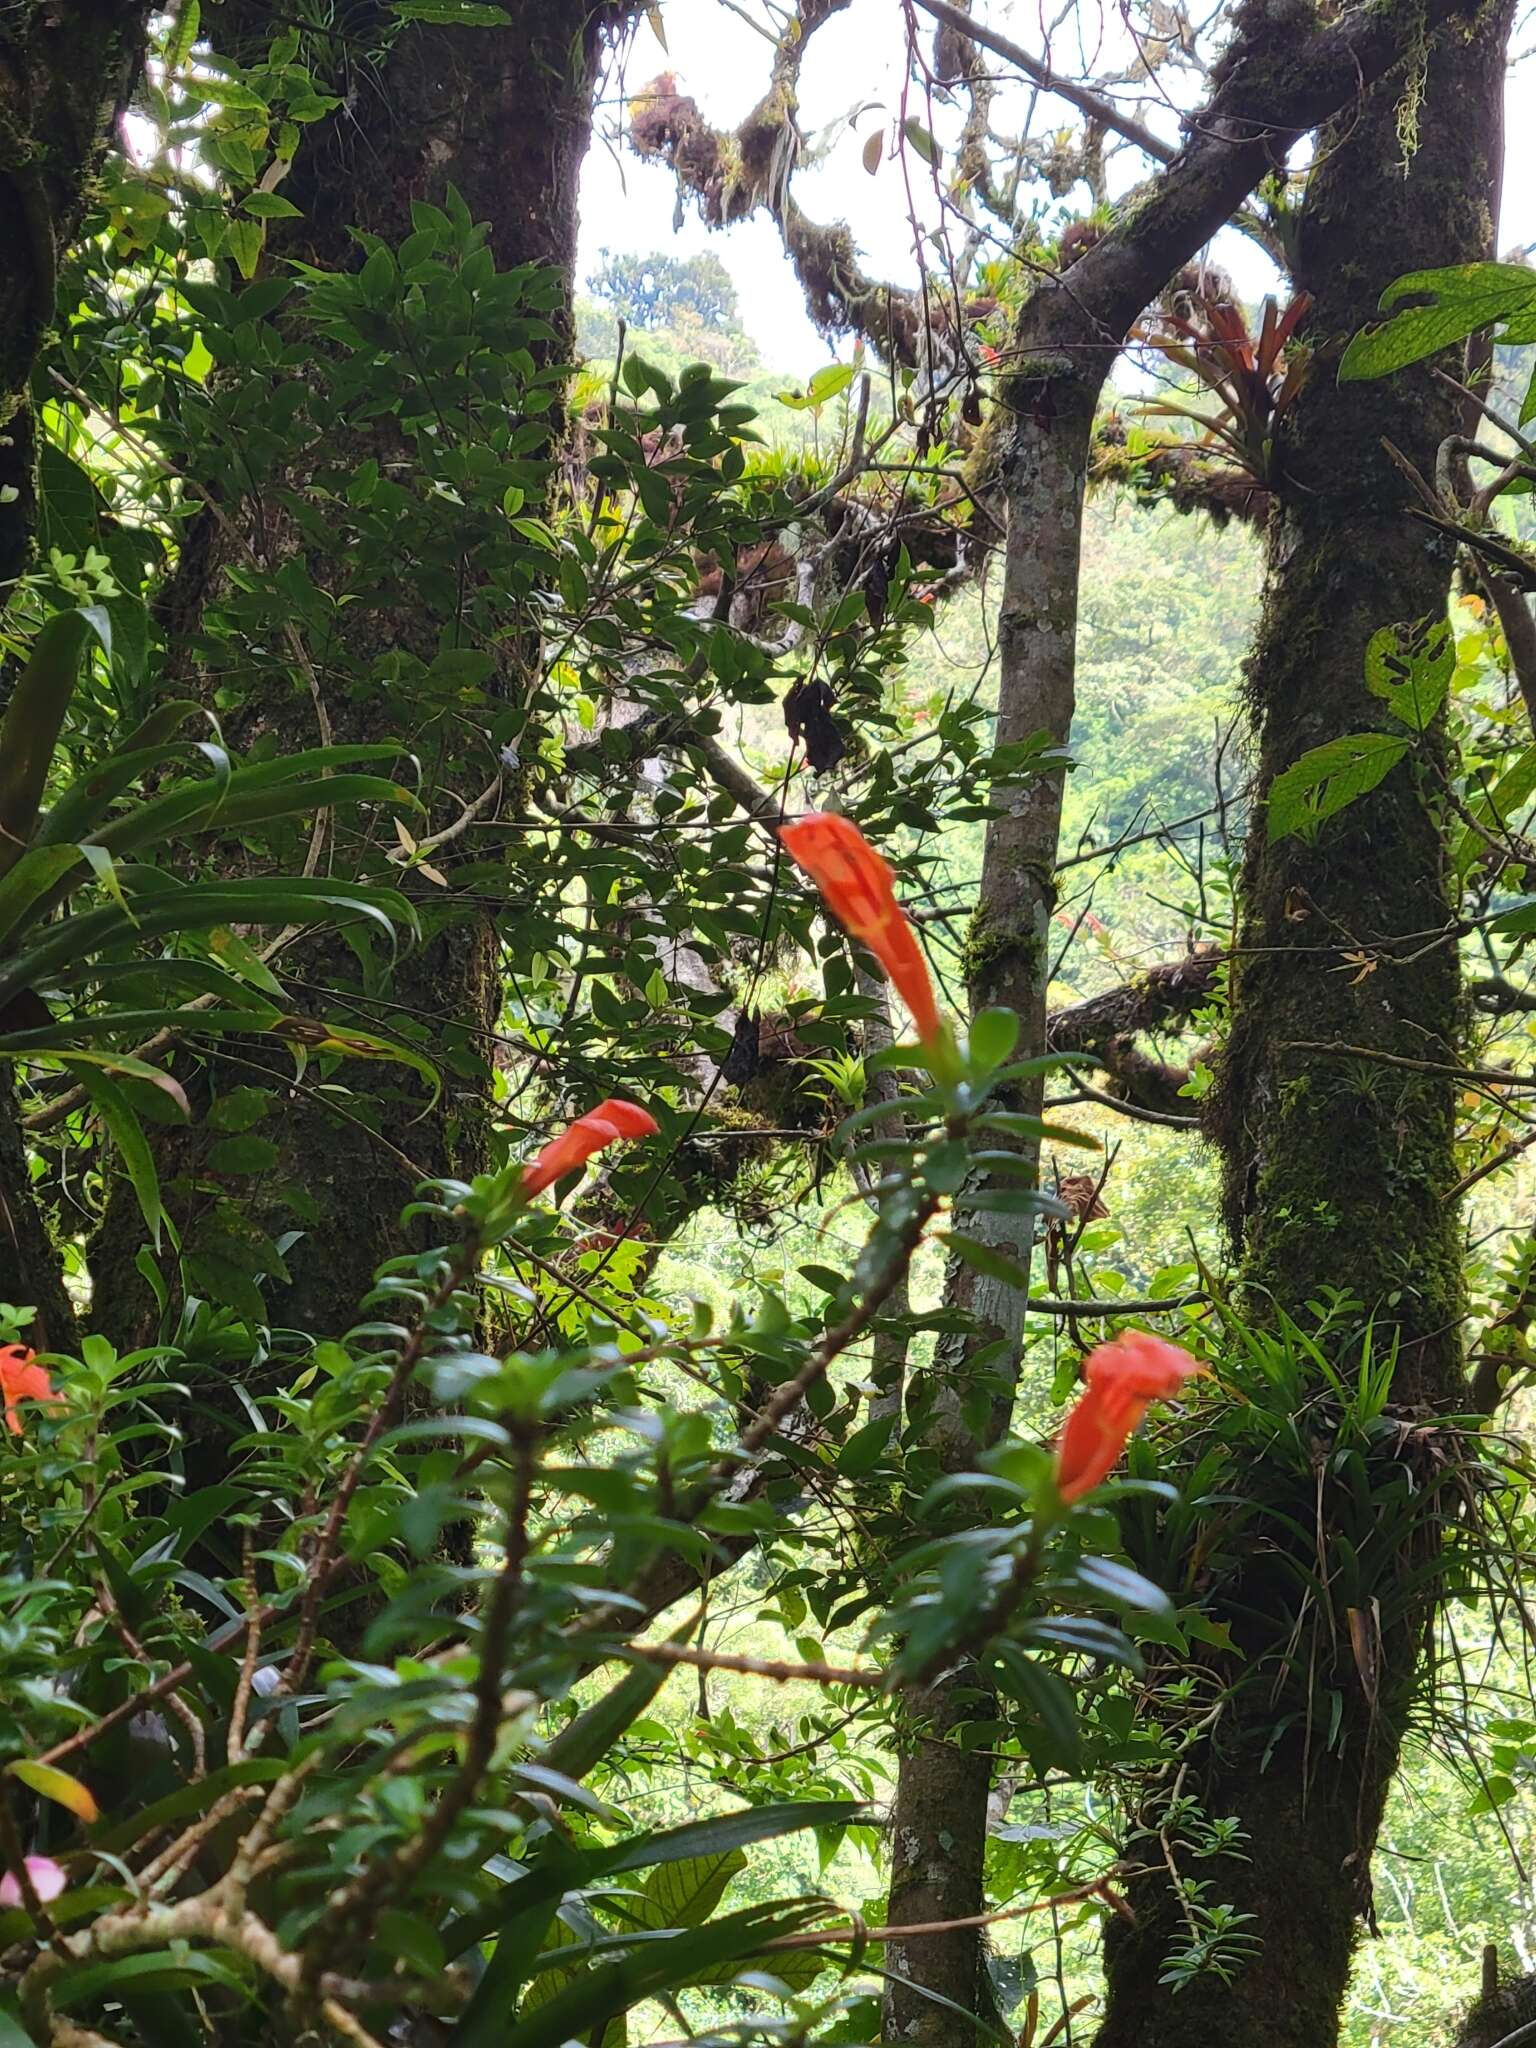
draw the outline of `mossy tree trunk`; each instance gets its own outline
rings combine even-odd
[[[1342,735],[1397,727],[1363,682],[1366,644],[1383,625],[1444,616],[1452,561],[1446,546],[1405,516],[1411,490],[1382,447],[1387,439],[1430,476],[1441,439],[1457,429],[1456,397],[1425,368],[1374,384],[1338,384],[1340,351],[1374,315],[1382,289],[1405,271],[1473,260],[1490,254],[1508,5],[1438,34],[1421,78],[1379,84],[1325,136],[1300,219],[1295,283],[1314,297],[1306,331],[1314,362],[1284,435],[1285,482],[1270,525],[1267,596],[1247,682],[1258,750],[1258,797],[1241,886],[1231,1032],[1213,1124],[1225,1155],[1227,1220],[1242,1251],[1245,1308],[1255,1321],[1317,1327],[1315,1303],[1352,1296],[1336,1364],[1356,1373],[1366,1317],[1375,1354],[1400,1347],[1388,1412],[1406,1430],[1456,1408],[1463,1398],[1452,1076],[1458,1041],[1458,962],[1441,802],[1444,738],[1434,730],[1408,761],[1310,838],[1267,835],[1263,796],[1302,754]],[[1137,1839],[1151,1870],[1129,1887],[1137,1922],[1112,1921],[1105,1941],[1110,2000],[1097,2048],[1195,2048],[1220,2037],[1254,2048],[1332,2048],[1360,1916],[1369,1912],[1371,1855],[1434,1618],[1436,1529],[1405,1522],[1360,1563],[1378,1574],[1380,1600],[1341,1575],[1343,1505],[1331,1486],[1326,1393],[1319,1374],[1311,1463],[1256,1465],[1247,1480],[1261,1507],[1230,1578],[1208,1601],[1240,1646],[1213,1730],[1183,1758],[1182,1791],[1243,1828],[1242,1856],[1204,1856],[1186,1872],[1243,1915],[1262,1947],[1230,1983],[1207,1973],[1176,1989],[1160,1980],[1169,1955],[1191,1932],[1153,1836]],[[1301,1653],[1303,1568],[1329,1574],[1341,1612]],[[1409,1440],[1390,1430],[1371,1442],[1385,1476]]]
[[[536,262],[555,267],[566,281],[565,331],[576,248],[578,175],[588,144],[603,35],[627,10],[593,0],[511,0],[504,28],[402,25],[379,3],[351,13],[337,60],[342,107],[305,134],[284,190],[303,217],[274,224],[270,252],[328,269],[353,268],[363,259],[353,228],[397,244],[412,231],[412,201],[442,202],[451,186],[488,229],[499,269]],[[432,1109],[399,1083],[399,1070],[348,1063],[339,1078],[358,1095],[334,1110],[311,1089],[279,1090],[279,1114],[259,1126],[280,1148],[270,1204],[252,1200],[249,1219],[270,1239],[297,1225],[302,1233],[262,1289],[273,1325],[325,1334],[347,1327],[380,1262],[401,1249],[399,1215],[421,1177],[467,1178],[488,1164],[491,1048],[503,1001],[497,932],[491,913],[444,914],[436,891],[424,891],[428,938],[398,960],[379,1010],[354,1013],[359,1026],[415,1038],[443,1075],[442,1097]],[[193,522],[163,608],[175,636],[171,659],[195,637],[205,601],[218,595],[224,570],[269,515],[257,501]],[[93,1250],[98,1323],[120,1344],[145,1341],[157,1311],[133,1264],[143,1235],[131,1192],[117,1189]],[[408,587],[387,617],[364,605],[340,613],[346,647],[332,651],[328,668],[366,677],[385,645],[436,652],[436,624],[413,620]],[[259,740],[284,752],[316,744],[315,708],[300,689],[242,705],[223,722],[239,747]],[[326,1013],[325,984],[356,979],[349,955],[339,943],[321,953],[287,954],[276,966],[292,976],[291,1008]],[[339,694],[330,721],[338,742],[400,738],[400,705],[355,688]],[[267,10],[249,0],[223,0],[203,16],[218,49],[258,58],[273,31]],[[495,775],[498,756],[459,720],[461,757],[448,760],[439,779],[456,790],[478,789]],[[199,1132],[167,1135],[160,1167],[172,1197],[195,1206]],[[388,417],[375,424],[338,423],[362,459],[395,454]],[[253,1078],[238,1061],[215,1056],[199,1085],[204,1097]],[[459,801],[446,799],[429,832],[455,820]],[[306,477],[290,474],[286,488],[302,493]],[[354,60],[377,40],[381,55]]]
[[[79,227],[87,201],[90,177],[142,59],[147,0],[14,0],[0,12],[0,196],[6,226],[0,237],[0,604],[27,563],[35,505],[32,472],[34,444],[28,386],[40,342],[54,319],[59,256]]]
[[[29,386],[41,341],[55,317],[58,261],[85,214],[92,172],[142,58],[147,0],[19,0],[0,12],[0,200],[6,225],[0,235],[0,611],[28,565],[36,508],[34,482],[35,440]],[[72,1350],[76,1339],[74,1314],[45,1217],[32,1192],[14,1092],[7,1074],[0,1077],[0,1300],[38,1311],[27,1333],[37,1348]]]

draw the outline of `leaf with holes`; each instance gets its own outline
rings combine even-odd
[[[1450,347],[1486,326],[1496,328],[1495,339],[1508,347],[1536,341],[1536,273],[1522,265],[1485,262],[1411,272],[1395,280],[1382,295],[1378,308],[1384,313],[1400,308],[1384,325],[1365,329],[1350,341],[1340,365],[1340,382],[1374,379],[1400,369]],[[1400,301],[1412,298],[1426,302],[1401,308]]]

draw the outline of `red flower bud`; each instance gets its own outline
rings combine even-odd
[[[650,1114],[638,1106],[618,1099],[608,1099],[580,1118],[542,1148],[523,1170],[522,1192],[529,1200],[559,1179],[579,1168],[592,1156],[615,1142],[658,1133],[659,1126]]]
[[[50,1401],[54,1398],[49,1373],[35,1363],[35,1352],[17,1343],[0,1348],[0,1397],[3,1401],[6,1426],[12,1434],[22,1435],[24,1426],[18,1405],[23,1401]]]
[[[1206,1369],[1181,1348],[1147,1332],[1128,1331],[1090,1353],[1084,1367],[1085,1389],[1067,1416],[1057,1445],[1056,1482],[1061,1499],[1070,1502],[1097,1487],[1111,1472],[1153,1400],[1174,1396],[1188,1378]]]
[[[812,879],[826,903],[850,934],[873,954],[912,1015],[920,1039],[926,1046],[938,1041],[944,1030],[928,968],[912,927],[896,901],[893,870],[850,820],[834,813],[816,813],[781,828],[778,835],[793,859]]]

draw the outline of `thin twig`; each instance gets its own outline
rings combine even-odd
[[[868,1927],[855,1917],[845,1927],[803,1932],[777,1937],[764,1944],[764,1951],[811,1948],[827,1942],[882,1942],[934,1936],[967,1929],[984,1927],[1098,1897],[1122,1914],[1127,1908],[1105,1877],[1027,1904],[961,1918],[904,1925]]]
[[[670,1666],[684,1665],[704,1671],[719,1670],[762,1677],[781,1683],[802,1680],[823,1684],[841,1684],[886,1689],[889,1683],[888,1674],[875,1667],[842,1667],[816,1661],[789,1662],[720,1651],[711,1651],[677,1643],[633,1644],[626,1645],[622,1655]]]
[[[1159,163],[1172,164],[1177,152],[1140,123],[1098,93],[1054,71],[1050,64],[1037,58],[998,31],[974,20],[972,16],[945,0],[915,0],[924,11],[1014,65],[1045,90],[1075,106],[1081,112],[1129,140]]]

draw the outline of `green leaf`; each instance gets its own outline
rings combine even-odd
[[[110,620],[112,659],[116,668],[131,686],[141,682],[147,666],[149,649],[149,620],[146,604],[136,596],[122,595],[106,601],[104,608]]]
[[[241,937],[226,926],[213,927],[208,936],[209,948],[216,958],[234,974],[265,993],[286,1001],[282,985],[253,948]]]
[[[44,549],[56,548],[79,557],[100,537],[101,500],[90,472],[49,438],[44,438],[36,459],[39,490],[38,539]]]
[[[936,1234],[963,1263],[984,1276],[1026,1294],[1031,1284],[1029,1267],[995,1247],[953,1230]]]
[[[1272,842],[1290,835],[1309,837],[1321,823],[1376,786],[1403,758],[1411,744],[1405,736],[1381,733],[1345,735],[1310,750],[1273,780],[1268,798],[1268,836]]]
[[[734,1847],[710,1855],[657,1866],[646,1880],[639,1899],[628,1906],[640,1924],[654,1928],[700,1927],[714,1911],[731,1879],[747,1867],[748,1859],[741,1849]]]
[[[55,614],[39,630],[0,723],[0,877],[9,871],[21,857],[31,837],[57,740],[74,690],[80,659],[90,628],[80,611]]]
[[[486,2011],[475,2024],[472,2007],[457,2031],[466,2048],[560,2048],[573,2039],[585,2039],[609,2020],[647,1998],[668,1994],[695,1981],[698,1974],[729,1962],[745,1963],[777,1935],[796,1932],[824,1910],[817,1901],[803,1903],[750,1906],[697,1930],[687,1930],[637,1948],[618,1961],[581,1976],[532,2014],[508,2027],[504,2012]]]
[[[265,226],[259,221],[230,217],[226,224],[226,244],[242,277],[248,280],[254,278],[265,243]]]
[[[1525,937],[1536,931],[1536,898],[1530,898],[1495,917],[1487,928],[1498,935]]]
[[[1489,262],[1412,272],[1394,281],[1382,295],[1378,309],[1388,312],[1407,296],[1429,301],[1402,310],[1382,326],[1366,329],[1352,339],[1340,364],[1340,382],[1377,378],[1443,350],[1485,327],[1496,327],[1495,339],[1511,345],[1536,340],[1536,275],[1527,267]]]
[[[397,922],[415,927],[415,914],[408,902],[395,891],[319,878],[280,877],[261,880],[197,883],[136,898],[136,924],[114,906],[81,913],[48,927],[31,945],[0,967],[0,1002],[49,976],[59,986],[88,977],[91,961],[103,946],[116,941],[159,937],[185,931],[204,931],[231,922],[287,923],[307,921],[320,912],[343,913],[377,923],[393,940]],[[378,1048],[384,1043],[367,1034],[347,1032],[344,1036]],[[421,1056],[398,1052],[395,1056],[418,1062]]]
[[[270,1171],[277,1163],[280,1156],[278,1147],[272,1141],[253,1134],[242,1134],[224,1138],[210,1148],[206,1157],[207,1170],[217,1175],[242,1175]]]
[[[1118,1607],[1152,1613],[1169,1612],[1172,1606],[1166,1592],[1130,1567],[1112,1559],[1086,1555],[1078,1560],[1067,1575]]]
[[[227,1792],[241,1785],[274,1783],[289,1767],[282,1757],[253,1758],[210,1771],[208,1775],[139,1810],[128,1819],[110,1826],[91,1837],[94,1845],[108,1852],[119,1852],[177,1821],[189,1819],[206,1811]]]
[[[852,384],[857,374],[856,367],[850,364],[835,363],[823,367],[812,375],[807,386],[807,397],[813,406],[822,405],[843,392]]]
[[[300,209],[290,200],[278,193],[258,189],[245,195],[241,202],[242,210],[257,219],[292,218],[302,217]]]
[[[120,1956],[67,1971],[51,1985],[54,2005],[68,2009],[129,1988],[140,1991],[219,1987],[244,1997],[250,1988],[245,1977],[216,1954],[181,1947]]]
[[[309,815],[338,806],[370,801],[411,806],[416,802],[411,793],[396,783],[375,776],[339,775],[295,781],[253,777],[239,770],[225,786],[216,781],[185,782],[109,822],[92,835],[94,841],[118,853],[152,848],[205,829],[216,819],[221,829],[232,830],[296,815]]]
[[[226,1090],[215,1099],[204,1118],[204,1127],[209,1130],[232,1134],[246,1131],[264,1118],[273,1108],[276,1098],[271,1090],[245,1084]]]
[[[60,1059],[60,1065],[84,1082],[83,1068],[100,1069],[110,1074],[120,1074],[144,1080],[169,1096],[184,1117],[190,1118],[190,1106],[180,1083],[174,1077],[127,1053],[96,1053],[75,1049]],[[0,1041],[6,1048],[6,1056],[11,1057],[11,1040]]]
[[[1516,1796],[1516,1787],[1508,1777],[1502,1774],[1494,1774],[1489,1776],[1469,1804],[1467,1810],[1471,1816],[1497,1810]]]
[[[413,1047],[344,1025],[306,1017],[282,1018],[266,1027],[273,1035],[288,1037],[311,1052],[406,1065],[428,1082],[430,1097],[420,1114],[425,1115],[439,1099],[443,1079],[436,1065]]]
[[[980,1011],[973,1020],[969,1032],[969,1050],[972,1061],[988,1070],[1001,1066],[1011,1055],[1019,1037],[1020,1023],[1017,1013],[1010,1009],[995,1007]]]
[[[1488,792],[1469,805],[1473,817],[1483,826],[1502,827],[1511,824],[1536,792],[1536,745],[1525,749]],[[1486,841],[1469,826],[1457,842],[1455,864],[1458,878],[1464,881],[1486,849]]]
[[[392,11],[402,19],[451,26],[482,27],[501,27],[509,25],[509,17],[505,9],[486,0],[392,0]]]
[[[35,2048],[33,2037],[22,2025],[13,1992],[4,1989],[0,1994],[0,2048]]]
[[[891,1437],[897,1419],[893,1414],[879,1416],[864,1424],[851,1435],[840,1449],[836,1462],[838,1472],[845,1477],[857,1478],[864,1477],[876,1467]]]
[[[1006,1666],[1019,1699],[1038,1724],[1056,1760],[1066,1769],[1078,1769],[1082,1749],[1075,1701],[1072,1689],[1058,1673],[1026,1655],[1010,1642],[999,1643],[997,1655]]]
[[[59,846],[33,846],[0,876],[0,943],[6,939],[44,906],[63,877],[82,864],[79,849],[75,845]]]
[[[545,1764],[571,1778],[580,1779],[600,1761],[653,1700],[670,1674],[670,1667],[647,1660],[636,1664],[617,1684],[581,1712],[551,1740],[543,1754]]]
[[[207,717],[205,709],[191,700],[174,700],[163,705],[126,736],[105,760],[75,780],[48,811],[35,834],[36,844],[75,842],[86,836],[107,813],[114,801],[149,769],[166,759],[173,749],[170,743],[181,726],[194,717]],[[206,746],[200,751],[212,761],[222,782],[229,779],[229,760],[221,748]]]
[[[137,1199],[156,1253],[160,1250],[166,1218],[154,1156],[138,1118],[123,1091],[103,1073],[85,1069],[80,1077],[110,1132]]]
[[[175,25],[166,42],[164,60],[165,71],[173,78],[188,57],[196,41],[200,24],[200,0],[185,0],[175,19]]]
[[[1417,732],[1425,731],[1440,710],[1457,667],[1455,638],[1447,619],[1399,624],[1382,628],[1371,637],[1365,656],[1365,680],[1372,693],[1386,702],[1393,715]]]
[[[651,1868],[664,1862],[713,1855],[810,1828],[838,1828],[862,1818],[867,1811],[861,1802],[817,1800],[764,1805],[638,1837],[611,1850],[596,1853],[557,1868],[542,1866],[513,1880],[497,1897],[452,1923],[444,1932],[445,1952],[451,1960],[544,1897],[556,1897],[571,1885],[595,1881],[598,1877]]]
[[[937,167],[942,164],[942,150],[929,129],[914,116],[908,115],[903,123],[903,132],[907,140],[922,159],[931,166]]]

